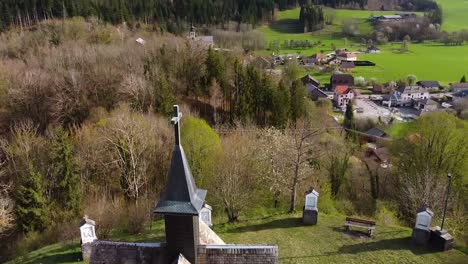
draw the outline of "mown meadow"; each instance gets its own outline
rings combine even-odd
[[[457,249],[442,253],[432,252],[420,247],[413,246],[410,239],[411,229],[406,227],[377,224],[375,238],[369,238],[357,231],[346,233],[343,228],[344,216],[335,214],[320,214],[318,226],[305,226],[301,224],[301,213],[290,214],[277,212],[263,217],[255,217],[236,223],[220,223],[214,226],[214,230],[228,243],[249,244],[279,244],[279,263],[357,263],[361,264],[384,263],[465,263],[468,259],[467,255]],[[80,263],[80,249],[77,241],[71,241],[67,243],[55,244],[27,254],[22,257],[7,263],[9,264],[24,263]],[[164,230],[163,221],[157,221],[141,235],[127,235],[125,231],[115,232],[111,240],[142,242],[155,242],[164,240]]]
[[[391,80],[405,79],[408,74],[415,74],[420,80],[425,79],[437,80],[444,85],[459,81],[461,76],[468,73],[468,50],[468,45],[458,46],[447,46],[434,42],[425,42],[423,43],[410,43],[408,52],[400,52],[401,43],[391,43],[378,46],[382,50],[382,54],[365,54],[359,55],[358,60],[368,60],[376,63],[377,67],[358,67],[353,72],[353,76],[362,76],[366,78],[377,78],[379,82],[385,82]],[[355,51],[361,48],[365,49],[359,38],[345,38],[341,32],[342,24],[351,18],[358,21],[361,35],[369,34],[372,30],[372,26],[366,19],[373,15],[395,14],[395,11],[376,12],[364,10],[335,10],[327,9],[327,12],[333,12],[335,17],[333,25],[327,25],[324,29],[311,33],[303,33],[302,27],[298,22],[300,8],[278,12],[275,21],[267,25],[263,25],[259,30],[264,34],[267,49],[268,43],[277,41],[282,45],[285,40],[308,40],[312,43],[322,42],[321,44],[311,48],[296,48],[280,49],[281,54],[296,53],[306,56],[322,51],[327,53],[332,51],[332,44],[339,48],[347,48],[351,51]],[[443,30],[459,30],[468,27],[468,19],[464,18],[463,12],[468,12],[468,1],[453,1],[441,0],[447,22],[443,26]],[[314,74],[321,81],[327,81],[330,74],[322,74],[316,71],[311,70],[307,73]],[[273,52],[269,50],[261,50],[262,55],[268,55]]]

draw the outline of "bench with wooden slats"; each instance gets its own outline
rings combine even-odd
[[[346,217],[346,221],[344,225],[347,232],[348,230],[349,232],[349,228],[352,227],[367,229],[370,237],[373,237],[373,235],[375,228],[376,222],[374,221],[372,221],[360,219],[348,217]]]

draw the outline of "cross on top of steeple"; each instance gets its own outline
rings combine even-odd
[[[178,105],[174,105],[173,108],[173,116],[171,120],[171,124],[174,125],[175,139],[175,145],[180,145],[180,121],[182,117],[182,113],[179,111],[179,107]]]

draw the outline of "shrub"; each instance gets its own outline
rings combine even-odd
[[[377,201],[376,211],[375,216],[376,221],[381,225],[388,226],[392,226],[399,225],[398,217],[397,216],[395,212],[395,206],[393,206],[388,202]]]
[[[117,228],[121,223],[121,213],[123,209],[122,202],[119,200],[111,200],[104,196],[99,197],[94,197],[88,201],[88,206],[85,212],[90,218],[96,222],[96,236],[100,239],[104,239],[109,238],[111,233],[113,229]]]
[[[338,212],[347,215],[355,215],[356,213],[356,211],[354,205],[350,200],[346,199],[340,199],[335,202],[336,208]]]
[[[151,219],[151,208],[152,204],[149,199],[145,201],[141,201],[137,204],[133,204],[128,207],[126,218],[126,228],[130,234],[140,234],[144,232],[147,224]]]
[[[337,211],[334,204],[331,193],[331,185],[325,182],[320,183],[320,194],[319,198],[318,207],[319,211],[320,211],[326,214],[333,214],[337,212]]]

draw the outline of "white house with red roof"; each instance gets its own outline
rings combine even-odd
[[[344,51],[342,51],[337,55],[337,59],[343,61],[357,61],[357,55],[353,53],[348,53]]]
[[[342,108],[346,107],[349,102],[355,97],[355,94],[353,90],[347,85],[336,85],[333,100],[336,106]]]

